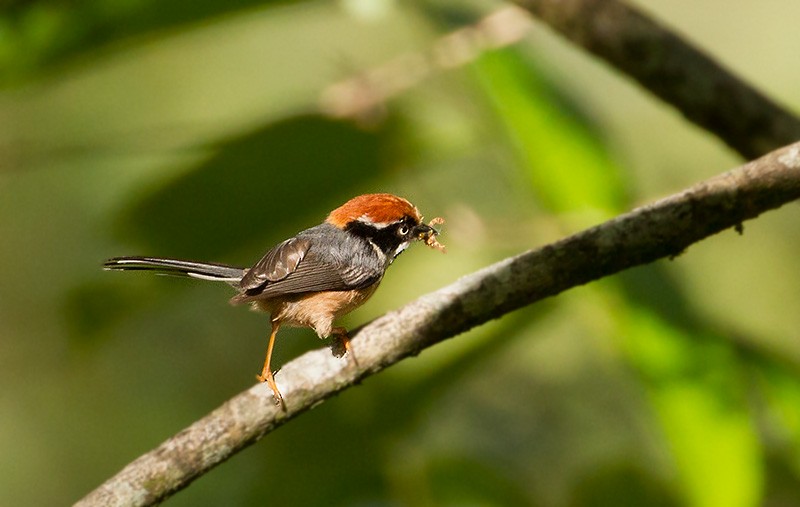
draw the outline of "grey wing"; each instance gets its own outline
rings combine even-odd
[[[304,238],[293,238],[278,245],[269,252],[244,276],[240,285],[241,294],[233,298],[238,302],[242,302],[288,294],[296,294],[308,292],[349,290],[367,287],[380,280],[382,271],[367,263],[352,263],[340,257],[329,255],[325,252],[315,251],[311,240]]]
[[[259,289],[271,282],[276,282],[284,279],[296,270],[299,263],[303,260],[311,245],[310,240],[293,237],[277,245],[264,255],[242,278],[239,286],[240,290],[248,292]]]

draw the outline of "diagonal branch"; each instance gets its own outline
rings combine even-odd
[[[800,139],[800,120],[731,73],[702,52],[639,11],[618,0],[513,0],[518,4],[573,42],[608,62],[637,81],[646,89],[676,108],[691,121],[717,136],[746,159],[753,158]]]
[[[357,371],[350,361],[336,359],[326,350],[312,351],[285,365],[276,377],[288,405],[285,413],[274,405],[269,387],[259,384],[242,393],[132,463],[79,502],[79,506],[153,505],[188,485],[191,481],[283,424],[339,392],[421,350],[516,309],[608,275],[661,258],[677,256],[693,243],[731,227],[739,229],[742,222],[800,197],[800,143],[796,143],[736,169],[696,185],[680,193],[638,209],[557,242],[496,263],[367,324],[354,335],[352,345],[361,366]]]

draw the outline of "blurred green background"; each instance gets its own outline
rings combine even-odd
[[[63,505],[77,500],[128,463],[253,383],[266,344],[267,318],[226,304],[230,289],[203,282],[100,271],[104,258],[129,254],[167,255],[248,265],[281,239],[322,219],[328,210],[360,192],[389,191],[408,197],[429,217],[446,216],[446,256],[418,246],[400,258],[373,299],[343,322],[355,326],[493,261],[562,237],[740,164],[730,150],[610,69],[534,24],[521,43],[418,76],[394,75],[385,85],[409,76],[408,90],[352,121],[320,115],[318,105],[327,87],[404,55],[412,59],[449,32],[500,7],[481,1],[202,2],[9,0],[0,14],[0,393],[0,505]],[[793,204],[746,224],[743,237],[729,231],[696,245],[679,258],[626,272],[507,316],[408,360],[304,415],[222,465],[168,501],[170,505],[278,505],[787,506],[800,504],[800,214]],[[798,4],[793,0],[743,3],[655,0],[637,2],[789,108],[800,111]],[[277,365],[321,344],[310,331],[283,331],[274,360]]]

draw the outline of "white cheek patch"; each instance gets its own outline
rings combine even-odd
[[[406,249],[410,246],[410,242],[403,242],[397,247],[392,256],[392,257],[396,257]]]

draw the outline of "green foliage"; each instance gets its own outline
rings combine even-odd
[[[0,504],[59,504],[77,499],[133,459],[251,384],[265,348],[266,318],[228,306],[226,286],[100,271],[103,258],[127,254],[171,255],[246,265],[286,236],[321,220],[330,208],[363,191],[394,191],[414,201],[428,217],[445,216],[447,257],[416,247],[395,263],[373,300],[343,323],[352,327],[491,262],[577,231],[729,166],[686,147],[686,137],[700,137],[654,103],[634,105],[628,85],[606,81],[608,73],[541,39],[486,53],[454,69],[437,68],[399,97],[353,121],[327,118],[316,110],[325,86],[429,45],[443,34],[442,19],[475,20],[470,8],[445,17],[439,6],[393,3],[171,2],[128,0],[120,2],[11,2],[0,16],[0,79],[15,86],[0,91],[0,260],[7,269],[0,290],[0,446],[11,459],[0,462]],[[796,504],[800,477],[800,348],[793,334],[799,328],[796,220],[788,210],[753,221],[746,235],[714,237],[674,260],[646,266],[542,302],[442,344],[313,410],[201,478],[168,502],[172,505],[337,505],[740,506]],[[280,364],[320,342],[307,330],[288,330],[280,336],[275,360]],[[669,157],[640,165],[634,147]],[[774,320],[752,309],[788,307]],[[708,151],[721,148],[701,138]]]
[[[173,29],[182,25],[199,22],[218,16],[261,5],[287,3],[280,0],[265,1],[237,0],[222,2],[205,0],[160,2],[156,0],[79,0],[66,2],[42,0],[32,2],[12,0],[0,14],[0,70],[0,82],[14,82],[47,70],[51,66],[57,66],[86,53],[107,47],[126,39],[149,34],[162,29]]]
[[[737,359],[731,355],[733,345],[719,338],[710,344],[708,324],[688,313],[688,303],[660,268],[646,267],[632,271],[650,274],[627,276],[630,297],[617,292],[612,282],[597,290],[597,301],[621,298],[607,313],[615,319],[610,338],[615,338],[630,364],[639,372],[674,458],[687,504],[698,506],[755,505],[760,497],[761,473],[759,445],[746,402],[746,385],[740,382]],[[536,77],[512,51],[499,56],[493,54],[481,59],[481,71],[499,114],[508,127],[537,195],[555,213],[566,213],[586,208],[600,210],[605,215],[624,211],[621,197],[625,192],[619,172],[585,123],[564,110]],[[664,320],[655,312],[664,313]]]
[[[600,211],[607,216],[625,208],[625,190],[619,170],[609,158],[598,133],[577,112],[576,106],[571,104],[552,87],[530,59],[526,60],[518,49],[484,54],[475,66],[479,79],[505,127],[509,140],[518,153],[521,167],[530,179],[532,192],[555,214],[591,209]]]

